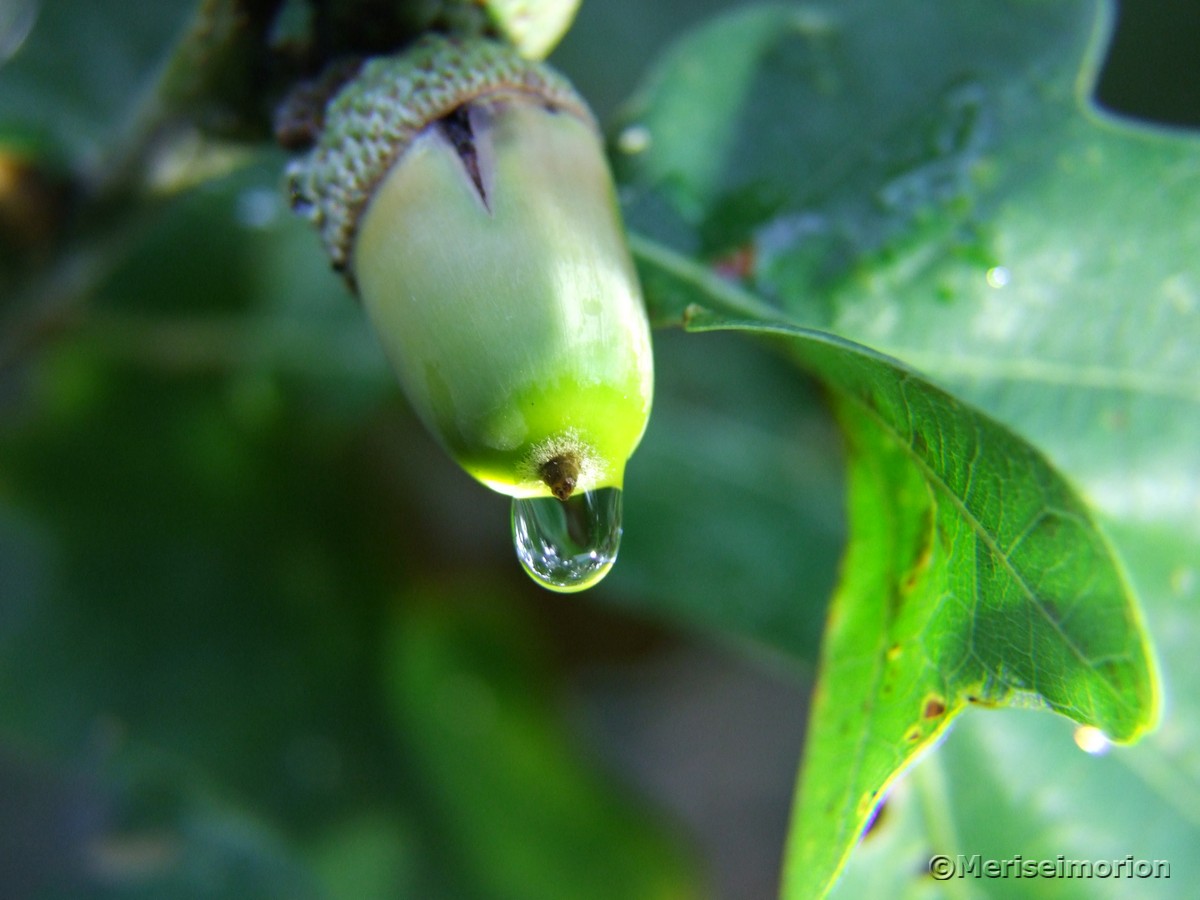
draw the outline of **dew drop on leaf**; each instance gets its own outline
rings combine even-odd
[[[1100,729],[1090,726],[1078,726],[1074,732],[1074,740],[1078,748],[1089,754],[1095,756],[1106,754],[1111,747],[1111,743]]]

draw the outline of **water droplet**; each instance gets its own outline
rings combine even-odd
[[[1080,726],[1074,730],[1074,739],[1077,746],[1085,752],[1091,755],[1103,755],[1111,749],[1111,743],[1101,730],[1092,726]]]
[[[623,129],[618,136],[617,141],[618,149],[625,154],[634,155],[645,152],[651,146],[652,138],[649,128],[643,125],[630,125]]]
[[[621,537],[621,491],[613,487],[574,494],[565,502],[552,498],[513,499],[512,526],[515,549],[522,565],[534,580],[545,587],[560,592],[575,592],[589,588],[601,580],[615,562]]]
[[[258,186],[245,190],[238,196],[235,211],[235,216],[239,224],[248,229],[255,230],[267,230],[279,216],[279,200],[275,189]]]

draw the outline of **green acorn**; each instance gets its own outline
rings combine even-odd
[[[563,513],[590,521],[589,508],[612,509],[613,502],[595,503],[595,491],[622,488],[625,465],[643,435],[651,405],[653,375],[649,329],[598,130],[586,106],[562,76],[495,41],[427,38],[401,56],[369,61],[329,104],[319,144],[292,172],[293,198],[318,224],[331,258],[360,296],[415,411],[465,470],[491,488],[521,500],[551,496],[565,503],[582,494],[592,497],[584,510]],[[558,539],[539,556],[565,552]],[[612,521],[590,525],[608,531],[613,557]]]

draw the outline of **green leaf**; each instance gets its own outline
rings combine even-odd
[[[731,320],[697,311],[685,323],[692,330],[733,328],[788,337],[792,354],[830,387],[848,447],[850,540],[840,586],[829,615],[785,875],[786,896],[816,896],[827,890],[886,788],[969,703],[1043,705],[1121,741],[1133,741],[1158,720],[1154,667],[1134,599],[1088,509],[1039,453],[1017,436],[896,363],[841,340],[801,328]],[[696,272],[694,286],[711,277]]]
[[[670,54],[627,115],[625,129],[643,137],[618,155],[633,224],[683,252],[729,268],[736,251],[747,286],[791,321],[839,334],[906,361],[1021,432],[1050,455],[1105,515],[1148,522],[1167,517],[1194,532],[1200,493],[1200,357],[1193,351],[1200,338],[1200,270],[1193,250],[1200,238],[1200,197],[1194,189],[1200,158],[1195,138],[1116,123],[1084,105],[1108,34],[1110,6],[1090,0],[1055,3],[948,3],[840,4],[837,8],[751,7],[717,27],[701,32]],[[695,64],[718,53],[759,63],[739,102],[682,109],[676,97],[722,66]],[[697,145],[670,142],[696,114],[730,123],[723,164],[705,179],[694,174]],[[651,291],[661,320],[679,316],[679,307]]]
[[[855,3],[750,7],[696,33],[671,52],[629,109],[614,143],[632,224],[655,239],[638,240],[648,295],[660,322],[678,321],[690,303],[714,307],[740,320],[801,324],[862,342],[927,372],[980,410],[973,410],[902,369],[895,408],[846,385],[806,349],[792,351],[828,385],[849,446],[851,541],[826,643],[789,862],[789,896],[807,896],[827,886],[858,832],[872,798],[858,789],[842,796],[854,822],[823,821],[815,797],[838,795],[823,767],[844,763],[846,748],[824,730],[840,724],[865,741],[860,766],[891,755],[893,773],[912,755],[899,744],[881,748],[866,722],[890,719],[893,739],[906,715],[915,744],[925,745],[941,728],[912,713],[955,703],[936,691],[938,677],[965,689],[971,660],[984,660],[979,634],[1001,638],[1004,679],[1068,684],[1062,669],[1075,671],[1082,697],[1116,711],[1096,690],[1128,702],[1125,739],[1137,737],[1155,718],[1153,680],[1136,607],[1090,508],[1106,517],[1138,585],[1194,581],[1200,440],[1196,240],[1200,154],[1194,141],[1119,125],[1081,111],[1081,93],[1090,88],[1111,17],[1108,5],[1080,0],[1060,3]],[[941,656],[935,678],[911,672],[893,688],[908,699],[898,710],[868,691],[873,710],[853,710],[864,699],[833,674],[861,687],[869,673],[854,670],[855,653],[875,667],[881,691],[892,668],[904,665],[906,645],[885,640],[892,628]],[[1197,764],[1175,736],[1168,747],[1113,751],[1156,756],[1189,773],[1177,789],[1196,793]],[[909,588],[926,597],[979,597],[971,612],[927,608],[928,622],[908,621]],[[1147,596],[1152,621],[1194,637],[1189,617],[1157,611],[1180,593],[1170,589]],[[1153,560],[1138,533],[1173,527],[1176,539]],[[1124,654],[1136,682],[1113,670],[1109,653]],[[1053,700],[1038,694],[1077,719],[1079,698]],[[1178,729],[1198,713],[1186,690]],[[979,411],[1032,439],[1037,451]],[[1104,633],[1122,642],[1084,650]],[[1046,458],[1080,487],[1069,490]]]
[[[1137,606],[1115,558],[1086,505],[1035,448],[999,423],[958,400],[897,361],[828,334],[769,320],[737,319],[693,305],[683,319],[688,331],[735,330],[787,338],[787,351],[828,386],[848,446],[850,542],[825,639],[825,668],[862,655],[911,669],[915,677],[932,661],[930,694],[900,716],[904,739],[909,726],[921,725],[923,746],[966,701],[996,705],[1014,700],[1047,706],[1078,721],[1101,729],[1116,741],[1132,741],[1156,721],[1158,700],[1152,662]],[[637,243],[649,283],[682,296],[725,310],[763,309],[757,300],[697,266],[643,239]],[[905,660],[905,642],[918,645],[920,660]],[[846,629],[845,644],[832,643]],[[869,701],[881,687],[872,684]]]
[[[1171,878],[1045,880],[1012,882],[1021,897],[1117,898],[1129,895],[1133,882],[1140,897],[1176,897],[1200,876],[1200,720],[1194,712],[1200,679],[1194,660],[1200,625],[1196,613],[1200,590],[1192,568],[1178,564],[1178,558],[1196,559],[1194,542],[1185,535],[1127,526],[1113,530],[1114,540],[1138,566],[1141,594],[1158,605],[1147,605],[1148,618],[1170,682],[1167,714],[1160,729],[1132,747],[1108,747],[1076,729],[1086,753],[1074,742],[1069,724],[1051,717],[1014,712],[964,716],[946,742],[891,791],[879,820],[851,859],[834,895],[849,898],[876,895],[883,886],[891,897],[927,897],[935,886],[925,873],[932,854],[1004,860],[1019,854],[1025,859],[1124,860],[1130,853],[1136,860],[1169,860]],[[949,896],[1001,895],[1002,882],[965,879],[938,886]]]

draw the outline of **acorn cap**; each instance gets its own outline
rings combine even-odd
[[[486,40],[457,40],[429,34],[397,56],[371,59],[333,99],[326,110],[321,137],[311,152],[289,168],[289,191],[293,208],[311,220],[318,228],[334,268],[346,276],[354,288],[349,262],[360,218],[376,187],[421,131],[468,103],[494,93],[520,93],[547,107],[568,112],[598,131],[593,116],[567,79],[545,65],[523,57],[506,45]]]

